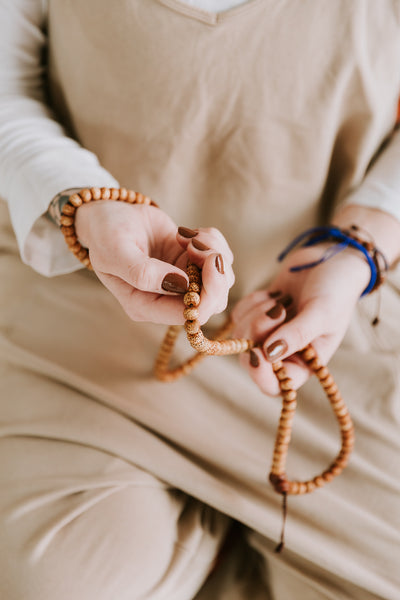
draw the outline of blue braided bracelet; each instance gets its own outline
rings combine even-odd
[[[311,228],[300,234],[282,251],[278,257],[278,261],[282,261],[294,248],[301,244],[302,247],[312,246],[327,241],[333,241],[337,243],[333,246],[328,248],[319,260],[304,264],[291,267],[290,271],[295,272],[314,267],[328,260],[347,247],[351,247],[356,249],[362,253],[370,268],[371,275],[369,283],[361,295],[362,297],[368,294],[377,288],[383,282],[384,276],[382,269],[385,273],[388,269],[388,264],[382,252],[373,246],[372,242],[363,242],[353,235],[350,230],[343,230],[335,226],[323,226]],[[382,260],[383,264],[383,270],[379,264],[379,256]],[[351,230],[356,231],[360,229],[356,226],[352,226]]]

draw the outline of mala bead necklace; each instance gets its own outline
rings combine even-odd
[[[284,546],[284,532],[287,509],[287,495],[300,495],[309,493],[329,482],[345,468],[354,445],[354,427],[346,405],[327,367],[321,364],[313,347],[309,345],[299,353],[309,368],[317,377],[330,403],[339,425],[341,438],[341,448],[335,459],[322,473],[307,481],[288,480],[286,473],[286,464],[291,436],[293,420],[297,404],[297,394],[282,362],[278,360],[273,363],[272,367],[278,382],[282,398],[282,407],[274,447],[269,479],[276,492],[283,496],[283,522],[280,542],[275,551],[280,552]],[[216,339],[209,339],[204,336],[198,319],[199,313],[201,285],[201,272],[195,264],[188,264],[187,271],[189,282],[188,290],[184,296],[184,327],[191,346],[196,350],[196,354],[183,364],[173,369],[169,367],[175,343],[181,329],[180,325],[169,327],[161,346],[155,362],[155,375],[159,380],[169,382],[189,373],[197,363],[207,356],[216,355],[231,355],[246,352],[255,346],[251,339],[226,339],[233,327],[230,318],[216,334]],[[72,194],[63,208],[60,223],[62,232],[70,250],[88,269],[92,269],[88,250],[81,245],[77,238],[75,227],[75,217],[77,209],[83,204],[93,201],[108,200],[157,206],[148,196],[123,188],[99,188],[94,187]]]
[[[280,553],[284,546],[284,535],[287,510],[287,495],[303,495],[321,487],[341,473],[347,464],[354,445],[354,427],[348,410],[336,384],[327,367],[321,364],[313,347],[309,345],[299,353],[308,367],[317,377],[330,403],[339,425],[341,438],[341,448],[335,459],[322,473],[307,481],[288,480],[286,473],[286,464],[291,436],[293,420],[297,404],[297,394],[282,362],[278,360],[273,363],[272,367],[278,382],[282,398],[282,407],[275,442],[269,480],[277,493],[281,494],[283,499],[283,522],[280,542],[275,551]],[[229,333],[233,325],[230,319],[217,333],[217,340],[209,340],[203,335],[198,318],[200,301],[201,277],[199,269],[193,264],[189,264],[187,271],[189,282],[188,292],[184,296],[184,307],[185,328],[189,342],[198,353],[180,366],[170,369],[169,364],[175,343],[181,327],[173,325],[169,328],[160,348],[155,364],[155,373],[157,378],[163,381],[172,381],[189,373],[198,362],[208,355],[229,355],[243,353],[255,346],[251,340],[243,339],[224,339]]]

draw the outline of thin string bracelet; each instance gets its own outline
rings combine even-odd
[[[344,229],[334,226],[324,226],[311,228],[295,237],[293,241],[279,254],[278,259],[280,262],[293,250],[298,246],[305,247],[313,246],[322,242],[331,241],[336,242],[335,246],[328,248],[319,260],[291,267],[289,271],[294,272],[314,267],[331,258],[341,251],[348,247],[354,248],[362,253],[370,269],[370,280],[360,297],[367,295],[376,289],[383,283],[388,266],[388,262],[382,252],[374,246],[372,242],[362,240],[352,232],[359,230],[358,226],[353,225],[348,229]],[[379,261],[381,259],[382,266]]]

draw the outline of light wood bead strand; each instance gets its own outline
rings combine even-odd
[[[334,380],[327,367],[321,364],[313,347],[309,345],[299,353],[305,362],[318,378],[329,400],[340,427],[341,439],[341,448],[339,454],[326,470],[312,479],[305,481],[290,481],[286,475],[286,463],[291,437],[293,421],[297,405],[297,394],[282,362],[275,361],[272,367],[279,384],[282,397],[282,408],[276,436],[269,479],[276,492],[285,495],[297,495],[309,493],[329,482],[343,470],[347,463],[354,444],[354,427],[347,408]],[[206,356],[213,355],[236,354],[251,349],[254,343],[250,340],[238,339],[222,339],[210,340],[205,337],[198,322],[201,285],[201,273],[196,265],[188,264],[187,271],[189,282],[188,290],[184,297],[184,307],[185,328],[188,340],[197,353],[183,364],[173,369],[169,367],[174,345],[180,328],[175,326],[170,327],[160,348],[155,365],[155,374],[162,381],[172,381],[189,373],[199,361]],[[216,335],[217,338],[225,338],[233,327],[232,323],[229,319]]]
[[[339,424],[341,436],[341,450],[330,466],[319,475],[307,481],[290,481],[286,475],[286,461],[291,438],[292,424],[297,402],[296,393],[281,361],[273,362],[273,370],[278,380],[283,399],[283,403],[275,443],[271,468],[269,478],[277,493],[297,495],[309,493],[322,486],[341,473],[347,464],[349,457],[354,445],[354,427],[346,405],[327,367],[321,364],[313,347],[309,346],[299,353],[310,369],[315,373],[326,393]]]
[[[131,204],[136,204],[151,205],[157,207],[156,203],[148,197],[140,193],[124,188],[119,188],[93,187],[91,188],[85,188],[76,193],[72,194],[62,210],[60,222],[60,228],[63,234],[69,249],[88,269],[92,270],[88,249],[83,247],[78,240],[75,229],[75,217],[78,208],[86,203],[103,200],[125,202]]]

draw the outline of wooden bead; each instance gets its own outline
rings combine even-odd
[[[283,391],[291,391],[293,388],[293,380],[289,378],[287,378],[280,381],[280,389]]]
[[[325,390],[330,387],[334,384],[334,380],[332,376],[332,375],[329,374],[327,377],[325,377],[323,381],[321,381],[322,386]]]
[[[119,191],[119,189],[113,188],[111,188],[110,191],[110,197],[109,199],[113,201],[118,201],[120,196]]]
[[[92,197],[93,200],[96,201],[101,199],[102,195],[102,193],[101,188],[97,187],[91,187],[90,190]]]
[[[69,200],[68,200],[70,204],[77,208],[81,206],[83,204],[83,200],[76,192],[69,197]]]
[[[193,282],[189,284],[188,289],[189,292],[194,292],[198,294],[199,294],[201,289],[199,284],[194,282]]]
[[[184,303],[186,307],[198,307],[200,304],[200,295],[194,292],[187,292],[184,296]]]
[[[199,314],[199,312],[197,308],[185,308],[183,314],[185,320],[194,320],[198,318]]]
[[[316,357],[316,353],[314,349],[310,346],[306,347],[301,353],[302,356],[305,361],[307,362],[315,358]]]
[[[81,247],[80,251],[76,254],[79,259],[80,261],[88,256],[88,252],[86,248]]]
[[[76,207],[67,202],[63,207],[62,212],[62,214],[68,216],[72,216],[74,215],[76,211]]]
[[[200,329],[200,322],[196,319],[197,320],[190,321],[186,321],[184,325],[185,330],[190,334],[196,334]]]
[[[327,367],[326,366],[322,366],[317,370],[316,374],[319,379],[321,382],[325,380],[329,375],[329,371]]]
[[[60,222],[63,226],[72,226],[74,223],[74,218],[69,216],[63,215],[61,215]]]
[[[109,200],[111,195],[111,191],[110,188],[103,188],[105,187],[101,188],[101,199],[104,200]]]
[[[324,477],[320,475],[314,478],[313,483],[314,483],[317,488],[318,486],[318,488],[323,486],[325,482],[324,479]]]
[[[72,235],[70,236],[65,236],[65,240],[68,246],[72,246],[78,241],[76,235]]]
[[[128,190],[125,188],[120,188],[119,193],[119,200],[124,202],[127,200],[128,196]]]
[[[68,236],[75,235],[75,228],[72,226],[61,226],[60,229],[64,236]]]
[[[315,482],[311,480],[311,481],[306,482],[306,492],[309,493],[313,492],[316,488]]]
[[[131,190],[128,191],[127,202],[130,203],[135,203],[136,201],[136,197],[137,195],[135,191]]]
[[[82,199],[84,203],[87,203],[93,200],[91,192],[89,189],[84,189],[79,192],[79,195]]]

